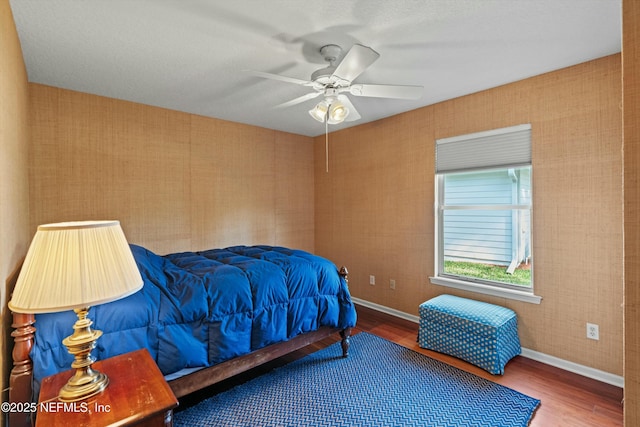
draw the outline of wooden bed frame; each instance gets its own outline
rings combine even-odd
[[[329,327],[325,326],[311,332],[299,335],[287,341],[274,344],[233,359],[208,367],[169,381],[168,382],[175,395],[179,398],[224,380],[333,335],[338,332],[341,336],[342,356],[347,358],[350,344],[351,328],[343,329]],[[13,313],[13,321],[12,326],[15,330],[10,334],[14,339],[14,346],[12,354],[13,366],[10,376],[9,391],[9,403],[21,407],[32,401],[32,386],[33,366],[29,355],[34,342],[35,318],[33,314]],[[10,412],[8,418],[10,427],[28,427],[32,426],[31,412]],[[347,280],[348,270],[343,266],[340,270],[340,275]]]

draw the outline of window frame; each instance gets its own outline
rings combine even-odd
[[[482,132],[445,139],[436,141],[436,161],[434,211],[435,228],[434,241],[434,276],[429,278],[432,284],[468,291],[539,304],[542,298],[534,294],[533,265],[531,271],[531,287],[525,287],[503,283],[444,273],[444,252],[445,248],[444,229],[444,211],[445,179],[446,175],[466,172],[517,169],[528,166],[533,174],[530,158],[511,163],[502,161],[497,164],[474,164],[468,168],[452,168],[448,165],[438,170],[440,166],[450,159],[457,162],[459,157],[447,157],[447,151],[443,157],[444,161],[439,164],[438,151],[439,144],[444,144],[451,142],[458,144],[468,141],[472,151],[483,145],[478,144],[479,139],[496,136],[500,138],[508,138],[511,132],[519,139],[524,131],[530,131],[530,125],[519,125],[513,127]],[[482,205],[483,210],[496,209],[510,210],[514,212],[524,209],[529,210],[529,238],[533,239],[533,199],[529,205],[498,204],[492,205]],[[463,207],[455,207],[448,210],[461,209],[472,210],[475,206],[468,205]],[[530,241],[531,259],[533,259],[533,245]],[[470,156],[471,162],[476,162],[476,157]],[[480,153],[486,156],[487,152]],[[517,153],[516,158],[521,155]],[[496,156],[487,156],[491,158]]]

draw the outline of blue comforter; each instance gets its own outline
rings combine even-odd
[[[336,266],[328,260],[301,250],[267,246],[241,246],[197,252],[188,252],[159,256],[140,246],[130,245],[144,281],[142,290],[126,298],[91,308],[89,316],[94,322],[93,328],[104,332],[92,354],[99,360],[142,348],[147,348],[165,376],[186,369],[210,366],[324,326],[343,328],[356,326],[356,314],[345,280],[339,276]],[[42,378],[70,368],[73,358],[61,343],[66,336],[71,335],[76,313],[67,312],[36,315],[35,343],[30,355],[34,364],[34,383],[36,389]]]

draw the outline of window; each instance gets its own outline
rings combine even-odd
[[[522,125],[508,128],[444,139],[436,140],[436,243],[435,276],[430,279],[435,284],[539,303],[540,298],[533,294],[533,261],[531,240],[532,228],[531,125]]]

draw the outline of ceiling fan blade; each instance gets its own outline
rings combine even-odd
[[[321,92],[313,92],[301,96],[299,97],[284,103],[275,106],[274,108],[284,108],[299,104],[306,101],[317,97],[323,93]]]
[[[367,68],[381,56],[375,51],[369,47],[358,44],[354,44],[350,50],[346,54],[333,73],[331,78],[337,78],[349,82],[353,81],[356,78]]]
[[[422,96],[423,86],[384,85],[360,84],[356,84],[349,87],[349,92],[353,95],[357,96],[389,98],[410,99],[418,99]]]
[[[349,112],[347,116],[344,121],[348,121],[347,122],[359,120],[361,117],[357,110],[346,95],[338,95],[337,99],[343,103],[343,105],[347,108]],[[331,120],[329,120],[329,124],[333,124]]]
[[[265,78],[275,80],[306,86],[312,86],[313,82],[303,80],[286,76],[258,71],[250,70],[244,70],[244,71],[257,77]]]

